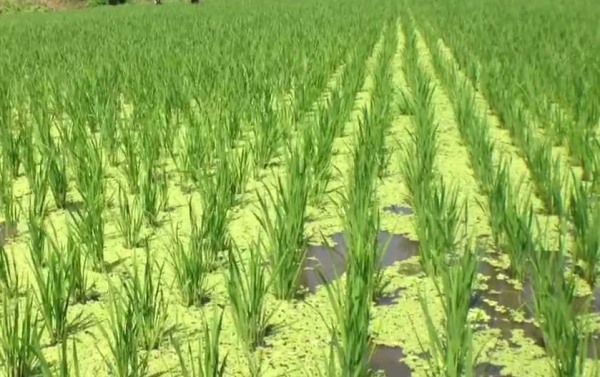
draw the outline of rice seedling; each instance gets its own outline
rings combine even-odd
[[[536,183],[537,191],[544,203],[546,208],[551,214],[564,215],[566,210],[566,204],[563,195],[564,188],[567,187],[566,175],[562,171],[560,159],[552,158],[552,149],[549,145],[543,144],[536,144],[532,138],[528,138],[526,149],[526,154],[532,177]]]
[[[216,153],[217,159],[215,172],[205,178],[208,181],[201,185],[201,190],[206,196],[215,195],[223,196],[220,200],[223,211],[228,210],[239,204],[240,204],[240,197],[244,192],[245,187],[248,180],[249,163],[250,153],[246,147],[232,149],[220,148]],[[222,141],[223,144],[227,142]]]
[[[109,305],[107,309],[109,317],[108,322],[108,329],[103,322],[98,324],[102,335],[108,343],[110,355],[105,355],[100,348],[96,345],[104,360],[106,366],[110,374],[119,377],[133,377],[146,375],[148,368],[148,356],[147,352],[141,350],[141,325],[138,321],[139,315],[136,311],[135,302],[128,299],[115,288],[111,284],[111,295]]]
[[[328,368],[329,373],[335,371],[337,376],[352,377],[369,375],[369,362],[372,351],[372,346],[369,334],[369,325],[371,298],[368,293],[370,289],[365,281],[359,276],[354,275],[349,268],[344,284],[339,280],[335,280],[329,284],[325,285],[329,301],[332,306],[334,315],[327,325],[332,338],[332,352],[335,356],[335,361],[330,360]],[[320,278],[325,280],[324,275]],[[339,366],[337,369],[334,365]]]
[[[213,158],[213,149],[210,148],[210,144],[208,131],[204,124],[200,123],[199,116],[194,108],[186,108],[185,113],[188,126],[184,128],[184,132],[180,135],[183,145],[184,152],[180,155],[179,164],[195,184],[201,181],[205,168],[211,165]]]
[[[375,84],[371,101],[371,110],[369,118],[363,118],[372,133],[374,151],[377,157],[378,173],[378,178],[383,178],[390,160],[391,156],[385,143],[385,139],[390,130],[393,118],[392,103],[395,96],[392,77],[392,61],[397,45],[397,29],[396,22],[387,26],[382,50],[381,50],[377,67],[375,69]]]
[[[574,237],[574,247],[572,251],[573,259],[579,264],[581,276],[593,287],[595,285],[598,274],[598,262],[600,259],[600,236],[593,230],[600,226],[600,206],[595,199],[586,183],[574,177],[574,182],[571,194],[570,217],[573,223]]]
[[[81,371],[79,363],[79,359],[77,351],[76,341],[74,338],[71,342],[72,348],[71,354],[69,354],[68,343],[68,339],[66,336],[61,342],[61,347],[59,355],[59,361],[58,372],[52,376],[58,375],[60,377],[71,377],[69,376],[80,377],[81,375]],[[68,361],[71,360],[71,363]]]
[[[39,309],[43,315],[44,324],[50,337],[50,344],[54,345],[65,337],[73,324],[68,318],[71,297],[73,293],[73,285],[70,284],[71,265],[66,256],[62,254],[60,248],[54,240],[49,237],[49,242],[50,246],[47,259],[47,269],[44,270],[40,265],[33,264],[33,272],[36,284],[37,292],[37,301]]]
[[[420,66],[416,53],[416,37],[413,32],[409,36],[405,50],[405,66],[407,66],[407,79],[413,93],[414,116],[411,120],[413,124],[413,130],[410,135],[411,138],[403,156],[402,174],[407,184],[413,206],[416,210],[416,231],[420,242],[421,260],[426,270],[431,274],[437,275],[444,260],[453,253],[458,239],[459,226],[462,213],[461,207],[466,208],[466,201],[461,205],[458,201],[458,193],[457,188],[447,187],[443,180],[437,177],[434,166],[435,156],[437,152],[437,137],[438,127],[435,123],[432,102],[432,97],[434,89],[430,79]]]
[[[94,290],[95,284],[89,282],[87,270],[88,262],[88,258],[87,254],[83,252],[81,247],[77,240],[76,236],[70,226],[67,231],[68,232],[64,252],[69,267],[68,269],[69,273],[67,277],[68,279],[68,284],[71,288],[71,297],[75,303],[85,304],[89,300],[94,299],[95,294]]]
[[[16,260],[9,257],[7,252],[2,243],[0,243],[0,284],[2,295],[6,297],[11,299],[17,297],[19,292],[19,276],[16,265]]]
[[[16,226],[19,221],[19,204],[14,194],[14,184],[12,180],[10,170],[3,162],[0,172],[0,205],[2,209],[4,220],[7,226]]]
[[[168,329],[167,324],[168,314],[168,302],[164,295],[162,287],[163,268],[164,264],[159,265],[156,271],[157,276],[152,276],[156,273],[154,266],[155,262],[149,249],[149,243],[145,244],[145,255],[146,259],[144,273],[142,277],[136,262],[134,261],[133,273],[131,277],[123,280],[123,287],[125,298],[130,304],[136,316],[136,322],[139,327],[141,342],[145,350],[150,351],[158,348]]]
[[[74,134],[82,133],[74,143],[73,157],[76,168],[75,176],[77,189],[84,202],[83,208],[68,212],[74,223],[78,240],[83,244],[93,263],[94,269],[98,271],[104,270],[104,231],[105,223],[102,215],[107,205],[105,195],[106,191],[104,178],[105,174],[102,151],[93,138],[87,138],[81,129]]]
[[[466,200],[460,203],[458,199],[458,191],[456,187],[447,187],[441,176],[438,181],[432,182],[430,196],[422,200],[422,207],[425,213],[417,216],[418,235],[424,237],[419,239],[426,239],[425,243],[426,247],[421,246],[421,251],[422,261],[426,269],[436,276],[448,258],[452,256],[460,240],[458,236],[460,229],[461,220],[466,213],[467,204]]]
[[[360,130],[353,157],[353,167],[350,173],[349,182],[346,193],[342,194],[342,207],[344,214],[345,237],[348,246],[349,256],[347,261],[349,270],[356,268],[355,273],[367,282],[367,293],[372,299],[376,299],[386,286],[383,273],[378,267],[387,247],[387,242],[383,245],[378,244],[378,235],[380,228],[380,217],[376,202],[376,195],[375,180],[380,166],[378,157],[372,153],[373,146],[379,142],[378,135],[370,131],[370,125],[366,122],[360,122]],[[364,117],[369,117],[369,113],[366,109],[362,112]]]
[[[10,115],[11,113],[8,106],[10,106],[9,99],[3,98],[0,102],[1,109],[0,112],[0,122],[1,126],[0,137],[0,144],[2,148],[3,165],[7,165],[5,167],[11,178],[16,178],[19,174],[21,164],[20,147],[21,139],[19,138],[20,133],[12,131],[14,130],[12,123],[13,123]],[[5,92],[7,91],[6,86],[3,86],[2,93],[3,91],[2,97],[9,95]]]
[[[411,119],[414,130],[410,132],[410,140],[408,145],[403,148],[405,152],[402,158],[402,175],[407,184],[412,204],[415,208],[420,208],[421,197],[427,192],[435,174],[434,165],[435,156],[437,152],[437,139],[438,126],[434,122],[434,116],[432,104],[432,99],[434,88],[430,80],[417,64],[415,52],[411,52],[415,47],[408,48],[407,43],[405,62],[405,66],[412,66],[410,74],[407,78],[413,94],[414,115]],[[413,41],[411,44],[417,43]]]
[[[156,227],[160,224],[158,218],[160,212],[166,205],[166,203],[163,204],[162,200],[166,200],[168,193],[168,183],[164,172],[159,173],[154,169],[152,165],[147,165],[143,170],[141,177],[139,186],[141,193],[141,203],[144,217],[149,226]]]
[[[341,114],[340,103],[342,99],[338,91],[333,91],[330,99],[326,105],[321,105],[314,120],[306,130],[305,140],[313,141],[304,143],[305,147],[310,150],[305,152],[305,156],[309,159],[310,170],[313,176],[312,181],[310,197],[317,201],[319,201],[327,191],[327,186],[331,179],[331,159],[335,139],[340,133],[339,129],[344,125],[339,121]]]
[[[274,308],[269,308],[266,301],[271,282],[267,278],[264,260],[255,244],[248,249],[249,257],[247,267],[242,258],[241,250],[236,247],[229,254],[228,272],[225,277],[231,308],[232,318],[240,341],[248,351],[252,351],[263,344],[264,340],[272,326],[271,320],[275,312]]]
[[[137,196],[131,202],[126,191],[119,184],[118,193],[119,216],[117,220],[117,225],[124,240],[124,246],[127,248],[134,248],[140,246],[142,241],[141,236],[143,225],[144,214]]]
[[[141,160],[138,152],[139,150],[137,138],[134,130],[128,127],[121,127],[121,140],[122,150],[124,157],[123,169],[129,185],[130,192],[134,194],[139,193],[140,173],[142,169],[141,164]]]
[[[250,377],[260,377],[264,375],[264,360],[265,362],[264,353],[264,349],[258,349],[251,352],[246,352],[246,357],[248,364],[248,372]]]
[[[171,247],[169,251],[170,261],[175,274],[175,284],[179,291],[182,297],[184,305],[188,306],[200,304],[207,299],[209,290],[207,286],[207,275],[210,271],[212,262],[209,256],[202,247],[202,240],[195,236],[193,228],[187,247],[179,237],[179,228],[174,231],[172,238]]]
[[[156,166],[160,161],[162,153],[162,146],[161,135],[158,127],[154,126],[157,122],[158,124],[156,110],[152,109],[140,108],[140,106],[134,106],[133,122],[142,124],[139,135],[139,152],[142,158],[142,164],[147,169],[152,166]],[[139,120],[135,120],[139,117]]]
[[[565,266],[564,257],[566,250],[566,224],[563,218],[560,233],[560,250],[554,251],[545,246],[539,241],[532,256],[534,295],[534,312],[537,320],[541,327],[547,352],[553,360],[552,367],[554,376],[580,376],[585,374],[588,340],[590,336],[588,326],[584,317],[577,314],[573,306],[575,295],[575,287],[576,283],[572,276],[564,276]]]
[[[274,95],[269,88],[262,91],[259,98],[258,109],[258,119],[256,119],[256,125],[252,128],[254,137],[252,147],[253,157],[255,169],[262,169],[266,167],[277,154],[277,150],[280,145],[284,135],[284,130],[279,123],[279,116],[277,110],[273,107]]]
[[[429,338],[431,359],[429,361],[430,370],[429,375],[434,376],[474,376],[477,357],[473,343],[473,329],[468,317],[474,286],[476,282],[478,258],[480,246],[473,247],[469,241],[465,246],[462,256],[455,257],[441,272],[441,287],[438,279],[434,280],[436,290],[441,300],[444,313],[440,330],[439,325],[434,322],[429,306],[425,297],[420,295],[420,301],[426,321]]]
[[[44,220],[45,220],[46,206],[46,202],[40,199],[36,200],[36,196],[32,195],[29,202],[30,202],[28,210],[27,225],[29,232],[30,241],[29,246],[30,257],[35,265],[44,266],[46,262],[46,234]]]
[[[40,171],[39,165],[37,162],[36,149],[37,149],[33,140],[34,136],[33,135],[32,126],[28,125],[29,126],[23,126],[22,131],[22,142],[20,145],[20,152],[22,156],[24,172],[31,188],[36,187],[36,183],[44,183],[46,180],[38,180],[38,175],[46,171]]]
[[[61,145],[56,142],[51,135],[51,123],[48,119],[38,126],[38,131],[40,142],[40,153],[43,157],[39,167],[44,171],[43,178],[48,180],[47,184],[51,191],[57,208],[62,209],[66,208],[67,202],[67,195],[69,188],[69,183],[67,173],[67,157]]]
[[[492,235],[494,242],[495,249],[499,251],[504,249],[504,224],[509,221],[506,217],[510,210],[507,208],[514,208],[513,193],[510,188],[509,181],[509,170],[510,164],[503,157],[498,163],[491,178],[490,186],[487,194],[488,201],[487,206],[483,203],[479,203],[483,210],[488,212],[489,224],[492,231]]]
[[[297,293],[299,276],[306,253],[307,239],[304,232],[304,228],[310,185],[307,174],[308,168],[306,158],[302,153],[302,145],[290,147],[288,158],[288,172],[285,183],[279,178],[274,192],[265,186],[267,197],[259,196],[259,204],[260,214],[256,215],[261,227],[266,234],[266,239],[261,239],[261,249],[265,250],[266,258],[269,264],[273,281],[271,287],[276,298],[289,300]],[[271,214],[273,208],[275,213]]]
[[[536,225],[536,220],[532,206],[524,206],[524,208],[517,208],[515,206],[507,208],[505,215],[504,233],[506,242],[504,250],[508,253],[511,264],[509,270],[513,278],[520,280],[524,278],[526,270],[525,268],[527,260],[530,258],[535,248],[533,238],[533,230]]]
[[[188,342],[187,353],[185,356],[178,342],[171,340],[174,346],[178,357],[182,375],[184,377],[220,377],[225,375],[228,356],[221,357],[219,348],[224,310],[219,313],[215,310],[211,319],[205,318],[202,329],[202,338],[199,338],[198,350],[196,354],[192,351],[192,345]]]
[[[103,271],[105,267],[104,262],[104,223],[102,217],[99,213],[102,204],[96,202],[94,209],[81,211],[79,209],[74,212],[68,212],[73,222],[77,240],[82,244],[83,248],[93,263],[93,268],[97,271]]]
[[[229,144],[228,147],[233,149],[236,145],[235,144],[239,139],[242,134],[243,129],[242,124],[242,120],[239,113],[235,111],[231,111],[226,113],[223,117],[224,129],[225,140],[227,140]]]
[[[12,377],[19,377],[32,376],[38,374],[42,371],[48,369],[48,364],[42,353],[42,349],[40,341],[43,331],[43,327],[39,326],[39,318],[33,307],[33,301],[30,295],[26,295],[24,303],[18,300],[12,300],[4,296],[2,297],[3,307],[3,311],[2,320],[0,324],[0,366],[4,375]]]
[[[191,201],[189,210],[192,227],[192,238],[195,239],[194,243],[199,247],[198,250],[206,254],[207,266],[212,270],[216,267],[221,253],[226,252],[231,248],[231,237],[229,231],[229,225],[231,221],[231,209],[236,200],[235,193],[237,189],[234,182],[235,170],[227,170],[222,172],[218,172],[204,177],[200,187],[202,203],[202,211],[199,224],[192,210]]]

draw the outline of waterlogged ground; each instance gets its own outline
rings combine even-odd
[[[377,188],[382,219],[381,242],[390,241],[382,264],[390,281],[385,294],[374,307],[372,328],[376,344],[372,366],[385,372],[387,376],[425,376],[427,368],[427,332],[419,297],[425,296],[435,319],[441,319],[442,313],[433,283],[421,270],[418,260],[418,244],[413,225],[413,212],[407,204],[407,190],[400,176],[400,151],[412,126],[410,116],[397,115],[387,139],[392,155],[387,174]],[[264,376],[315,376],[318,369],[324,369],[330,336],[324,318],[332,318],[331,306],[314,270],[319,261],[327,279],[343,278],[345,247],[341,220],[334,196],[317,208],[311,206],[306,230],[311,241],[302,282],[307,288],[304,298],[290,302],[268,301],[274,311],[273,328],[260,352],[264,361]],[[507,279],[508,259],[491,253],[483,255],[476,295],[473,299],[471,316],[474,321],[476,349],[482,349],[477,374],[483,376],[550,376],[550,370],[539,331],[527,307],[531,300],[530,287],[518,287]],[[481,240],[489,242],[488,216],[478,203],[483,201],[471,168],[466,148],[461,140],[450,101],[438,80],[433,98],[436,119],[440,126],[440,143],[435,165],[445,179],[459,186],[462,199],[468,200],[470,227]],[[103,357],[109,357],[108,345],[95,324],[107,322],[108,283],[105,275],[90,272],[90,277],[95,283],[100,300],[72,307],[71,318],[81,315],[84,323],[77,333],[80,363],[85,375],[107,376]],[[173,274],[169,266],[163,277],[163,285],[170,302],[169,323],[174,326],[173,337],[184,342],[189,338],[196,347],[204,313],[210,315],[213,309],[227,305],[228,298],[224,282],[224,270],[212,274],[210,300],[203,309],[182,307],[172,282]],[[151,251],[159,261],[166,259],[172,229],[179,223],[183,234],[189,231],[188,202],[190,195],[199,209],[199,197],[180,188],[175,168],[171,165],[170,207],[151,242]],[[272,184],[286,169],[275,165],[248,185],[243,205],[235,210],[230,233],[243,248],[255,240],[259,224],[254,215],[259,195],[264,195],[263,183]],[[126,250],[115,223],[119,210],[114,202],[106,215],[106,259],[113,267],[108,276],[116,283],[126,270],[143,262],[143,250]],[[485,110],[491,126],[491,136],[503,152],[513,157],[511,169],[515,182],[521,177],[530,181],[525,163],[512,143],[507,131],[500,129],[484,98],[477,94],[477,105]],[[225,315],[221,349],[228,354],[227,375],[248,375],[248,360],[238,341],[230,316]],[[358,110],[347,123],[344,136],[336,141],[333,163],[344,175],[337,174],[331,184],[332,189],[343,187],[345,173],[351,168],[349,164],[359,114]],[[30,272],[27,260],[29,236],[22,221],[17,230],[0,228],[0,240],[6,241],[6,248],[16,258],[22,279]],[[150,374],[178,375],[178,361],[173,347],[166,340],[159,350],[151,352]],[[393,62],[395,84],[406,87],[400,50],[405,38],[399,29],[399,47]],[[49,220],[59,238],[64,237],[68,215],[65,211],[52,210]],[[362,92],[356,98],[357,110],[369,102],[372,77],[369,73]],[[421,39],[419,43],[423,66],[431,75],[435,75],[426,47]],[[27,201],[27,185],[24,177],[17,182],[16,191]],[[59,351],[57,346],[43,349],[50,361],[57,361]],[[108,184],[109,192],[115,192],[117,172],[113,172]],[[372,70],[377,58],[378,45],[366,65]],[[582,283],[579,294],[583,299],[592,293]],[[600,306],[598,299],[594,304],[596,312]],[[77,195],[73,192],[72,201],[77,202]],[[332,255],[327,245],[338,253]],[[540,209],[537,217],[545,218]],[[536,209],[542,206],[535,200]]]

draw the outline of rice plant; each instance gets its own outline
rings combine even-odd
[[[123,280],[123,287],[125,298],[130,304],[136,316],[135,320],[139,329],[142,345],[147,352],[158,348],[161,341],[163,340],[168,329],[167,324],[169,303],[163,292],[162,285],[163,269],[165,265],[160,265],[156,268],[154,259],[147,243],[145,247],[145,266],[143,276],[141,276],[138,265],[134,262],[133,272],[130,278]]]
[[[7,252],[2,243],[0,243],[0,288],[3,296],[11,299],[16,297],[19,292],[19,275],[17,269],[15,257],[11,258],[9,257]]]
[[[129,186],[130,192],[134,194],[139,192],[140,173],[142,169],[141,164],[141,160],[138,152],[139,150],[137,137],[133,130],[128,127],[122,127],[121,132],[121,142],[124,159],[123,169]]]
[[[231,211],[234,199],[233,192],[227,183],[232,182],[227,178],[223,178],[224,175],[233,173],[235,171],[229,170],[216,172],[216,174],[204,176],[200,186],[202,202],[202,210],[199,223],[195,217],[190,206],[190,215],[192,226],[192,237],[200,248],[198,250],[206,254],[206,259],[211,270],[215,269],[221,257],[222,253],[226,253],[231,247],[231,237],[229,231],[229,227],[231,220]]]
[[[266,301],[271,282],[268,279],[263,258],[256,246],[254,245],[248,249],[249,257],[247,264],[243,261],[241,250],[236,247],[229,255],[228,272],[225,278],[231,307],[232,318],[240,341],[249,352],[263,345],[264,340],[272,326],[271,320],[275,312],[273,308],[269,308]]]
[[[67,174],[67,157],[64,151],[61,151],[61,147],[57,145],[57,143],[52,141],[51,137],[48,137],[47,143],[44,147],[44,153],[48,155],[42,163],[45,165],[44,168],[47,172],[48,184],[52,193],[57,208],[62,209],[66,208],[67,204],[67,196],[69,189],[69,182]]]
[[[429,361],[430,375],[435,376],[474,376],[478,352],[474,349],[473,338],[474,331],[468,318],[474,286],[476,282],[478,259],[480,246],[474,247],[467,243],[462,255],[450,261],[450,265],[441,270],[441,285],[438,280],[434,280],[436,291],[442,303],[443,313],[444,313],[441,326],[435,323],[425,296],[420,296],[420,302],[424,313],[429,339],[429,351],[432,357]]]
[[[2,163],[0,171],[0,206],[2,207],[2,211],[5,223],[9,226],[15,226],[19,221],[20,207],[14,192],[14,183],[11,176],[10,167],[6,167],[6,163]]]
[[[537,320],[541,327],[547,352],[552,359],[552,368],[554,376],[580,376],[585,374],[589,333],[589,324],[586,324],[586,319],[575,312],[574,303],[576,282],[572,276],[564,276],[565,267],[564,254],[566,250],[566,227],[563,219],[560,230],[560,250],[554,251],[543,245],[541,241],[537,244],[532,258],[534,294],[534,312]]]
[[[126,190],[124,190],[119,184],[118,193],[118,198],[119,216],[117,220],[117,225],[124,240],[124,246],[127,248],[134,248],[140,246],[142,239],[141,235],[143,227],[144,214],[137,196],[136,195],[131,202]]]
[[[209,290],[207,283],[207,277],[210,270],[212,261],[200,244],[201,240],[196,237],[192,234],[186,246],[179,234],[178,227],[173,233],[171,247],[169,250],[170,261],[175,275],[175,285],[178,289],[183,300],[184,305],[189,306],[202,304],[207,299]]]
[[[261,169],[266,167],[277,154],[277,150],[283,140],[284,130],[279,123],[279,116],[277,110],[273,107],[274,95],[269,87],[263,90],[260,94],[258,106],[258,117],[256,120],[256,126],[252,128],[253,132],[253,142],[252,146],[254,165],[256,169]]]
[[[593,230],[600,226],[600,205],[595,201],[592,193],[586,183],[574,177],[574,184],[572,189],[571,198],[570,213],[574,228],[574,247],[572,253],[574,259],[581,267],[580,274],[591,286],[595,286],[596,281],[598,274],[598,262],[600,259],[600,236]]]
[[[75,177],[77,189],[83,200],[83,208],[75,211],[70,211],[69,214],[74,223],[78,239],[83,245],[93,264],[94,270],[103,271],[105,267],[104,262],[104,248],[105,240],[104,229],[105,225],[103,214],[107,204],[106,195],[105,170],[102,151],[93,138],[87,138],[84,131],[80,130],[75,132],[76,140],[72,141],[74,144],[72,154],[76,169]]]
[[[142,171],[139,186],[141,194],[141,203],[144,217],[149,225],[156,228],[159,224],[158,218],[160,211],[166,209],[168,201],[168,183],[166,175],[166,172],[160,172],[151,165],[147,165]]]
[[[71,353],[69,353],[68,338],[65,337],[61,342],[60,349],[58,371],[55,375],[57,375],[60,377],[69,377],[71,376],[78,377],[82,376],[79,362],[79,358],[75,339],[72,339],[71,344],[72,346]]]
[[[24,302],[17,300],[12,300],[4,296],[2,297],[3,307],[3,311],[2,320],[0,324],[0,366],[4,375],[12,377],[22,377],[36,375],[49,368],[48,364],[42,353],[42,347],[40,342],[44,329],[43,327],[39,325],[40,320],[33,306],[33,301],[30,295],[27,295]]]
[[[37,301],[39,309],[43,316],[45,326],[50,337],[50,344],[53,345],[65,338],[73,323],[68,317],[69,310],[74,287],[71,283],[71,266],[68,256],[62,254],[62,250],[54,240],[49,239],[50,246],[45,272],[40,265],[33,264],[33,272],[35,279],[37,290]]]
[[[298,279],[306,253],[307,239],[304,232],[304,228],[310,185],[308,178],[308,167],[300,146],[293,146],[289,156],[288,173],[284,182],[280,177],[275,188],[275,193],[266,186],[266,197],[259,196],[260,214],[256,215],[262,229],[266,234],[266,239],[261,239],[261,247],[265,252],[271,271],[273,281],[271,287],[276,298],[289,300],[297,293],[298,285]],[[274,208],[275,214],[271,213]]]
[[[119,377],[133,377],[146,375],[148,368],[148,355],[146,351],[141,350],[142,343],[142,325],[138,320],[140,314],[136,310],[135,301],[129,300],[114,287],[111,287],[111,295],[107,310],[108,314],[108,325],[99,322],[99,327],[101,334],[108,343],[109,355],[106,355],[98,348],[104,360],[106,366],[110,374]]]
[[[369,328],[371,297],[368,293],[369,288],[363,279],[351,275],[349,270],[346,276],[345,285],[339,280],[335,280],[329,284],[325,285],[329,301],[333,310],[333,318],[329,320],[327,326],[331,335],[332,353],[335,357],[335,362],[330,361],[329,372],[336,371],[335,375],[347,377],[365,376],[369,374],[369,362],[373,348],[369,334]],[[338,366],[338,370],[334,365]]]
[[[202,337],[198,339],[198,349],[196,353],[193,352],[191,343],[188,343],[186,355],[182,350],[180,345],[176,340],[171,340],[174,346],[178,357],[182,375],[184,377],[220,377],[225,375],[228,355],[221,357],[219,350],[220,340],[222,329],[222,325],[224,310],[219,313],[215,310],[211,319],[205,318],[202,329]]]
[[[64,247],[64,254],[68,264],[68,284],[71,289],[71,297],[75,303],[79,303],[84,304],[88,301],[94,299],[96,295],[95,289],[95,284],[89,281],[87,269],[89,256],[83,251],[81,245],[76,241],[78,240],[69,226],[66,243]]]

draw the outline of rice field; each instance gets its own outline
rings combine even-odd
[[[600,5],[593,0],[375,1],[208,0],[200,6],[169,4],[159,7],[141,5],[0,17],[0,307],[0,375],[14,377],[37,376],[292,376],[353,377],[460,376],[571,377],[600,375],[600,294],[597,288],[600,265],[600,59]]]

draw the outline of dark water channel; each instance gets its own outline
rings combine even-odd
[[[341,276],[346,270],[347,245],[343,233],[336,233],[331,237],[335,245],[331,247],[320,245],[310,245],[308,251],[301,277],[301,284],[313,294],[319,285],[326,284]],[[401,360],[404,356],[402,348],[383,345],[375,345],[370,361],[371,369],[382,372],[388,377],[411,377],[411,369]],[[380,231],[378,235],[378,242],[381,247],[386,246],[380,265],[381,268],[386,268],[397,262],[406,260],[418,254],[418,242],[412,241],[402,235],[392,234],[386,231]],[[397,289],[391,294],[377,299],[377,305],[392,305],[400,295],[401,289]],[[323,277],[318,274],[319,270]]]
[[[403,361],[399,361],[405,357],[401,347],[396,347],[381,345],[376,345],[371,356],[370,365],[371,369],[375,371],[380,371],[384,373],[386,377],[409,377],[412,373],[410,368]]]
[[[409,207],[400,205],[398,205],[394,204],[383,208],[384,210],[385,211],[393,214],[400,215],[410,215],[414,213],[413,209]]]
[[[300,279],[301,285],[307,288],[310,292],[314,293],[317,287],[324,283],[329,283],[343,274],[346,269],[346,260],[347,248],[345,239],[343,233],[337,233],[332,236],[335,246],[331,247],[320,245],[310,245],[307,251],[307,255],[302,273]],[[387,245],[380,264],[381,268],[385,268],[391,266],[396,262],[402,261],[412,257],[418,255],[418,242],[412,241],[402,235],[392,234],[386,231],[380,231],[378,235],[378,241],[380,246]],[[323,276],[323,278],[319,275],[318,270]]]
[[[9,225],[4,222],[0,222],[0,246],[4,246],[11,238],[17,235],[18,231],[17,226],[15,225]]]
[[[483,260],[479,264],[479,274],[486,277],[485,283],[488,288],[476,290],[473,295],[471,305],[484,310],[490,318],[486,325],[500,330],[503,338],[516,348],[518,344],[511,340],[513,331],[522,330],[524,335],[540,347],[544,347],[543,333],[533,322],[534,291],[530,282],[525,282],[522,289],[515,288],[508,280],[509,273]],[[346,270],[346,259],[347,247],[343,233],[336,233],[331,238],[334,242],[334,246],[310,245],[299,282],[313,294],[319,285],[326,284],[341,276]],[[407,364],[401,361],[405,356],[401,347],[376,345],[371,356],[371,368],[382,372],[388,377],[404,377],[411,376],[411,371]],[[378,235],[378,243],[383,246],[388,242],[380,266],[384,268],[418,255],[418,242],[410,240],[402,235],[381,231]],[[592,301],[589,310],[596,313],[600,312],[600,289],[595,290],[593,297],[577,297],[573,305],[575,310],[583,310],[588,302]],[[483,362],[477,365],[475,376],[502,376],[502,367],[489,362]],[[596,358],[600,353],[600,337],[595,334],[589,342],[588,357]],[[397,288],[389,296],[377,298],[377,305],[392,305],[400,295],[403,289]],[[421,272],[419,265],[411,266],[411,271],[403,271],[399,273],[413,274]],[[510,317],[512,312],[518,312],[523,320],[519,321]],[[321,271],[322,278],[317,271]]]
[[[487,277],[486,284],[488,288],[484,290],[477,290],[474,294],[472,305],[482,309],[490,316],[489,326],[501,330],[502,336],[510,342],[513,330],[522,330],[525,336],[533,340],[536,345],[544,347],[543,331],[532,322],[534,317],[534,292],[531,282],[527,281],[523,284],[523,290],[517,289],[505,279],[499,279],[500,275],[508,276],[508,272],[493,266],[485,261],[479,263],[479,273]],[[600,290],[596,289],[592,297],[575,297],[573,305],[574,310],[582,312],[591,298],[591,305],[589,310],[596,313],[600,311]],[[596,333],[589,342],[588,357],[596,358],[600,349],[600,340]],[[510,318],[510,311],[520,312],[524,318],[524,321],[516,321]],[[492,301],[508,311],[501,312],[485,300]]]

